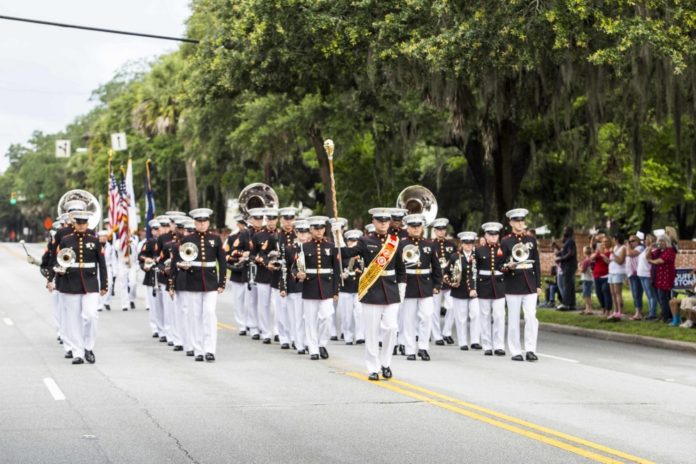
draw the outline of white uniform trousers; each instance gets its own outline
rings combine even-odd
[[[53,313],[53,317],[56,330],[58,336],[61,337],[61,319],[62,315],[60,306],[59,293],[55,289],[51,293],[51,298]]]
[[[129,302],[135,302],[137,295],[137,285],[138,265],[133,265],[129,268],[128,275],[128,286]]]
[[[441,327],[441,309],[444,305],[444,292],[442,291],[438,294],[433,295],[433,312],[431,318],[431,333],[433,341],[443,340],[443,335]]]
[[[522,309],[524,316],[524,341],[525,351],[530,352],[536,352],[538,331],[539,323],[536,316],[536,308],[538,296],[537,293],[522,295],[506,294],[506,298],[508,309],[508,331],[507,338],[508,346],[513,356],[517,355],[522,353],[520,338],[520,309]]]
[[[99,294],[95,292],[84,294],[70,294],[62,293],[62,298],[65,309],[64,317],[66,318],[65,325],[65,332],[64,337],[67,339],[75,358],[80,358],[84,359],[85,350],[94,350],[96,334],[97,314],[99,302]]]
[[[450,298],[451,289],[443,289],[441,293],[443,293],[442,300],[443,306],[445,306],[447,310],[443,321],[442,328],[442,333],[443,337],[451,337],[453,332],[453,328],[456,322],[456,312],[453,306],[452,298]]]
[[[245,296],[246,319],[247,327],[249,327],[250,335],[254,335],[259,334],[258,313],[257,303],[258,297],[258,288],[256,284],[254,284],[247,288],[247,292]]]
[[[398,320],[399,303],[387,305],[374,305],[362,303],[362,310],[365,332],[365,348],[366,364],[368,373],[379,373],[382,367],[390,367],[393,349],[396,342],[396,333],[398,326]],[[381,332],[383,345],[380,353],[379,340]]]
[[[271,295],[275,316],[276,325],[279,337],[280,344],[290,344],[292,340],[292,322],[294,319],[294,315],[290,315],[286,297],[281,297],[279,289],[272,288]]]
[[[479,305],[481,317],[481,343],[484,350],[496,350],[505,348],[505,298],[497,299],[479,299]]]
[[[319,353],[319,347],[326,347],[328,343],[330,335],[330,331],[331,317],[334,312],[333,299],[316,300],[312,299],[304,299],[302,300],[306,331],[306,343],[309,349],[310,355]]]
[[[481,334],[481,327],[479,303],[479,299],[465,299],[453,298],[453,307],[447,312],[453,312],[455,319],[458,343],[460,347],[472,344],[480,344]]]
[[[234,319],[239,330],[245,330],[248,325],[246,321],[246,313],[247,311],[245,305],[246,296],[248,293],[247,284],[238,282],[230,281],[228,286],[231,290],[233,310],[234,312]]]
[[[158,298],[158,294],[162,294],[162,285],[158,290],[155,286],[155,295],[153,295],[153,287],[149,286],[145,286],[145,294],[147,307],[149,308],[148,316],[150,328],[153,334],[155,333],[159,334],[164,331],[162,324],[162,315],[161,298]]]
[[[64,302],[63,294],[57,290],[54,290],[53,292],[55,300],[57,304],[59,315],[58,314],[59,322],[59,331],[61,335],[61,339],[63,340],[63,348],[66,353],[72,350],[72,348],[70,345],[70,341],[65,337],[67,320],[66,310]]]
[[[337,337],[337,325],[336,308],[336,304],[334,304],[334,310],[331,316],[330,315],[329,330],[329,336],[332,337]]]
[[[431,332],[433,305],[433,297],[425,298],[405,298],[401,308],[403,315],[403,337],[406,355],[416,355],[416,343],[418,350],[425,350],[429,349],[429,336]],[[418,341],[416,342],[416,336],[418,337]]]
[[[270,284],[257,283],[256,288],[257,295],[256,306],[257,306],[258,328],[262,339],[268,339],[272,338],[273,323],[271,305],[271,288]]]
[[[404,318],[405,314],[404,305],[403,301],[398,304],[397,323],[397,331],[395,343],[398,345],[405,345],[406,341],[405,337],[404,324]],[[380,337],[380,341],[384,344],[385,334],[381,332]]]
[[[176,317],[175,313],[176,309],[176,305],[175,301],[176,297],[176,291],[173,297],[167,293],[162,296],[163,308],[164,334],[160,335],[166,337],[168,342],[173,342],[177,345],[178,337],[176,333]]]
[[[192,330],[191,342],[195,356],[204,355],[208,353],[215,354],[217,342],[217,325],[216,306],[218,293],[215,291],[207,292],[179,292],[182,297],[186,301],[185,305],[191,314]]]
[[[338,318],[340,319],[342,331],[346,343],[358,340],[364,340],[364,329],[362,317],[362,306],[358,299],[358,293],[350,293],[340,292],[337,306]]]
[[[189,319],[189,307],[181,296],[182,291],[176,291],[174,303],[175,336],[173,341],[176,346],[188,347],[190,352],[192,347],[191,337],[192,325]]]
[[[129,292],[128,282],[129,278],[130,269],[127,265],[123,260],[119,260],[117,266],[116,264],[117,269],[116,288],[116,294],[119,299],[121,309],[129,308],[130,299]]]
[[[287,302],[286,303],[289,314],[291,318],[292,340],[295,344],[297,350],[299,351],[304,349],[306,345],[306,330],[303,311],[303,301],[301,293],[289,293],[286,298]]]
[[[99,304],[102,309],[107,305],[111,306],[112,296],[111,287],[113,283],[113,270],[111,265],[107,265],[107,276],[108,290],[105,295],[99,297]]]

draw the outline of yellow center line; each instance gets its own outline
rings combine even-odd
[[[233,331],[238,330],[236,329],[238,328],[233,325],[228,324],[220,322],[217,323],[217,324],[219,328],[221,328]]]
[[[395,379],[390,381],[404,387],[471,409],[532,429],[542,432],[585,446],[634,462],[642,464],[654,464],[653,461],[648,460],[583,439],[520,419],[489,409],[451,397],[402,381]]]
[[[346,372],[345,374],[371,384],[424,402],[465,416],[534,440],[542,442],[547,444],[601,463],[618,463],[623,462],[610,457],[604,456],[596,453],[561,441],[556,439],[503,422],[463,408],[452,403],[467,405],[469,404],[401,381],[393,379],[389,381],[372,382],[367,379],[364,374],[353,372]],[[470,404],[469,409],[478,409],[501,418],[542,431],[580,443],[636,462],[651,463],[649,461],[599,445],[539,426],[482,408]],[[438,400],[437,397],[443,397],[445,401]],[[404,389],[394,384],[403,385]],[[417,391],[406,390],[410,388]],[[425,395],[431,395],[435,398]]]

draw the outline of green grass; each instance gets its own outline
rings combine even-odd
[[[584,316],[575,311],[569,312],[563,312],[550,309],[538,308],[537,315],[540,322],[544,322],[581,327],[583,328],[610,331],[634,335],[638,335],[696,343],[696,329],[688,329],[676,327],[657,321],[632,321],[625,319],[620,322],[612,322],[601,316],[601,310],[595,295],[593,295],[593,306],[596,316]],[[630,291],[625,288],[623,293],[624,299],[624,314],[632,317],[635,309]],[[644,318],[648,310],[647,299],[644,298],[643,311]],[[583,306],[584,302],[578,294],[577,304]],[[660,313],[660,309],[658,304],[658,316]]]

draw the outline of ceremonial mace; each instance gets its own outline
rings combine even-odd
[[[329,162],[329,170],[331,185],[331,193],[333,217],[337,220],[338,216],[335,181],[333,163],[333,155],[335,147],[333,140],[329,139],[325,140],[323,145]],[[335,231],[334,231],[332,226],[332,232],[334,236],[334,242],[338,248],[338,258],[341,269],[341,283],[344,284],[342,275],[343,271],[341,253],[341,243],[343,242],[340,229]]]

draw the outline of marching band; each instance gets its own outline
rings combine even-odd
[[[372,220],[363,230],[348,229],[348,220],[322,216],[300,217],[296,207],[279,208],[276,192],[265,184],[253,184],[242,190],[235,231],[225,238],[209,230],[213,210],[200,207],[189,212],[170,211],[148,222],[153,237],[117,248],[111,241],[112,230],[93,231],[102,215],[95,198],[83,190],[69,191],[59,202],[59,216],[39,266],[51,293],[56,330],[65,355],[73,364],[94,363],[98,312],[110,309],[114,286],[123,310],[134,309],[137,268],[142,271],[150,334],[158,341],[198,361],[214,362],[217,355],[217,297],[229,287],[238,333],[271,346],[275,340],[283,350],[291,350],[312,360],[329,359],[329,341],[340,339],[346,345],[364,345],[365,361],[369,380],[391,379],[392,356],[400,354],[410,361],[431,361],[431,342],[441,346],[457,344],[462,351],[481,350],[485,356],[506,356],[506,345],[513,361],[536,361],[537,330],[536,307],[541,285],[538,244],[524,226],[528,210],[519,207],[506,213],[512,233],[501,239],[502,223],[488,222],[482,225],[482,242],[475,231],[459,232],[456,241],[448,234],[449,220],[437,217],[437,201],[427,189],[414,185],[401,192],[395,208],[380,207],[368,210]],[[523,338],[520,329],[520,314],[524,315]],[[428,226],[432,228],[432,239],[427,238]],[[116,249],[127,250],[122,257]],[[447,309],[442,320],[441,308]]]

